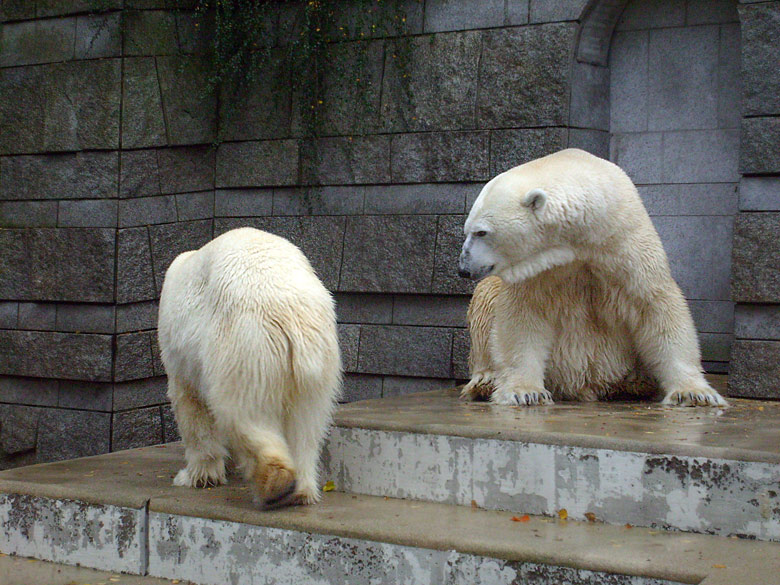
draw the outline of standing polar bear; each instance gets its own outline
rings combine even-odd
[[[165,274],[159,309],[159,340],[163,363],[169,378],[169,394],[185,448],[186,466],[175,476],[174,485],[196,487],[226,482],[226,460],[230,455],[246,478],[253,480],[264,507],[313,503],[319,500],[317,469],[320,449],[341,384],[341,367],[333,300],[300,250],[285,239],[251,228],[242,228],[225,233],[199,249],[178,255]]]
[[[648,396],[662,390],[664,404],[724,406],[726,402],[704,379],[695,327],[683,295],[673,279],[662,244],[630,178],[616,165],[577,149],[569,149],[529,162],[499,175],[485,185],[469,213],[464,230],[466,238],[459,260],[459,275],[482,280],[476,288],[468,313],[472,346],[469,360],[471,379],[462,392],[463,397],[513,405],[550,404],[554,398],[594,401],[625,392]]]

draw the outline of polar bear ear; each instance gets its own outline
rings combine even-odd
[[[541,189],[535,188],[527,192],[523,200],[522,205],[529,208],[535,212],[540,210],[546,204],[548,197],[547,193]]]

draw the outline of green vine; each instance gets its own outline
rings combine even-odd
[[[406,28],[406,15],[398,0],[199,0],[197,6],[201,26],[210,26],[212,31],[211,50],[212,65],[208,82],[211,91],[228,87],[238,93],[259,83],[278,88],[286,82],[291,91],[304,134],[313,137],[320,135],[324,125],[323,113],[330,104],[325,104],[327,84],[337,85],[352,97],[357,98],[360,107],[370,112],[374,107],[370,98],[374,89],[374,81],[366,73],[371,40],[400,36]],[[395,63],[403,68],[404,62],[402,58]]]

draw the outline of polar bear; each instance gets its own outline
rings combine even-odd
[[[175,476],[174,485],[191,487],[222,484],[226,481],[226,459],[230,456],[247,479],[253,480],[261,504],[266,508],[292,504],[307,504],[319,501],[317,469],[321,445],[341,386],[341,366],[333,299],[316,275],[303,253],[286,239],[252,228],[241,228],[224,233],[198,250],[181,253],[167,269],[160,299],[158,333],[162,360],[169,379],[168,391],[185,448],[186,466]]]
[[[551,404],[554,398],[593,401],[627,392],[647,396],[663,391],[663,404],[726,406],[725,400],[707,383],[701,368],[698,339],[686,301],[672,277],[664,249],[632,181],[618,166],[580,150],[567,149],[513,168],[488,182],[474,203],[463,228],[466,238],[459,259],[459,275],[479,280],[467,314],[472,343],[469,362],[471,379],[461,393],[467,399],[489,399],[494,403],[512,405]]]

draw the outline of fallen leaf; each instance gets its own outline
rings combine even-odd
[[[564,520],[568,519],[568,514],[567,509],[563,508],[558,511],[558,515],[559,519]]]
[[[596,522],[597,519],[594,513],[588,512],[589,513],[585,513],[585,516],[588,521],[592,523]]]
[[[335,490],[335,484],[332,480],[328,480],[322,488],[323,492],[329,492]]]
[[[477,500],[472,499],[471,502],[471,506],[473,509],[477,509],[479,507],[476,501]]]
[[[629,523],[627,523],[623,526],[627,529],[630,529],[634,527]]]
[[[764,406],[759,406],[758,409],[759,411],[763,411],[764,410]]]
[[[726,568],[726,566],[721,564],[715,564],[711,566],[714,568],[722,569]]]
[[[511,517],[511,521],[525,523],[530,521],[530,516],[526,514],[520,517],[515,516]]]

